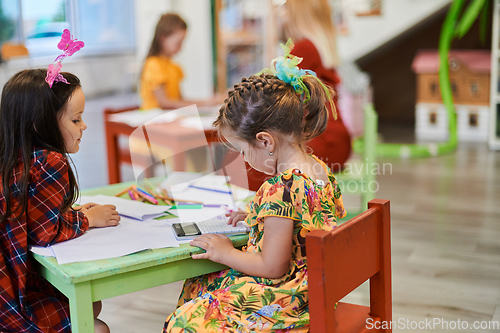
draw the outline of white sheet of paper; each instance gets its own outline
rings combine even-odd
[[[178,247],[179,243],[176,239],[173,233],[172,227],[163,220],[148,220],[143,222],[123,216],[119,225],[115,227],[99,228],[94,228],[89,230],[83,235],[74,239],[52,245],[51,247],[59,264],[113,258],[129,254],[148,249],[171,247]]]
[[[99,195],[95,195],[93,196],[81,196],[77,203],[81,205],[86,203],[93,202],[99,204],[111,204],[116,206],[116,209],[121,216],[125,216],[141,220],[157,217],[165,214],[172,206],[155,205],[138,201],[134,201],[113,196]]]
[[[194,188],[188,188],[186,189],[184,185],[180,185],[180,187],[176,186],[171,187],[172,195],[173,198],[179,200],[189,200],[202,202],[204,204],[213,204],[226,205],[227,207],[232,209],[234,205],[233,203],[232,196],[228,193],[221,193],[213,191],[202,190]]]
[[[30,251],[36,254],[43,255],[41,256],[46,256],[55,257],[55,255],[51,247],[50,246],[46,247],[31,245],[29,248]]]
[[[185,200],[190,200],[200,201],[206,204],[230,204],[229,208],[233,207],[233,202],[228,194],[221,193],[217,191],[233,191],[233,195],[237,206],[248,197],[256,195],[254,194],[256,193],[247,189],[232,185],[229,187],[227,186],[228,178],[222,175],[209,174],[200,176],[200,175],[193,173],[174,172],[165,180],[160,185],[160,187],[166,189],[175,198]],[[216,191],[200,190],[196,191],[189,187],[192,185],[204,188],[216,190]],[[216,200],[222,200],[219,202]]]
[[[179,245],[175,236],[171,223],[166,223],[170,219],[160,220],[155,220],[151,219],[145,223],[147,226],[147,228],[140,228],[138,231],[143,237],[147,239],[147,242],[150,249],[156,249],[168,247],[178,247]]]
[[[32,252],[47,256],[55,256],[60,264],[81,261],[87,261],[117,257],[147,249],[151,249],[177,246],[190,240],[178,241],[174,234],[171,224],[175,222],[198,222],[222,214],[227,210],[223,208],[183,209],[171,211],[177,218],[162,220],[154,220],[150,217],[163,215],[165,211],[171,210],[171,206],[158,206],[111,196],[97,195],[80,197],[78,204],[93,202],[100,204],[114,204],[122,217],[119,226],[104,228],[93,228],[80,237],[45,248],[41,247],[32,247]],[[170,174],[170,181],[177,180],[181,175],[185,181],[172,186],[168,186],[175,198],[180,199],[200,201],[206,204],[223,204],[232,209],[234,204],[230,194],[204,190],[189,187],[190,184],[220,190],[227,189],[225,177],[216,175],[199,176],[191,173],[179,173],[179,177]],[[253,193],[244,189],[232,187],[234,195],[239,199]]]
[[[213,129],[213,123],[216,119],[216,117],[214,116],[197,116],[193,117],[187,117],[180,120],[180,125],[184,127],[197,129],[201,131],[202,130],[208,130]]]
[[[227,210],[220,208],[204,208],[202,209],[186,209],[172,210],[171,213],[177,216],[176,222],[196,222],[205,220],[225,213]],[[168,218],[167,223],[172,224],[170,223],[174,223]]]
[[[151,123],[168,123],[174,121],[177,117],[175,113],[171,113],[167,111],[160,109],[152,109],[146,111],[142,110],[138,110],[123,112],[111,115],[109,116],[110,121],[123,123],[127,124],[132,127],[137,127],[145,124],[146,122]]]

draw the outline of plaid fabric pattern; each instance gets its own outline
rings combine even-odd
[[[88,221],[83,213],[70,210],[65,212],[60,211],[63,202],[69,191],[68,163],[64,156],[55,152],[35,148],[32,155],[28,191],[28,204],[25,212],[16,211],[12,217],[22,217],[15,220],[7,220],[0,225],[0,332],[42,332],[46,333],[71,332],[68,299],[31,269],[30,259],[28,255],[28,245],[45,246],[80,236],[88,229]],[[5,198],[2,189],[4,179],[0,179],[0,209],[3,215],[6,208],[6,200],[11,200],[11,207],[18,207],[20,191],[19,184],[23,171],[22,159],[20,159],[9,181],[11,192],[10,198]]]

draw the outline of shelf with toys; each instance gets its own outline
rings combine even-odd
[[[217,48],[217,91],[223,92],[236,83],[243,77],[247,77],[258,72],[268,64],[275,57],[277,41],[275,34],[275,26],[272,1],[268,0],[215,0],[215,29]]]

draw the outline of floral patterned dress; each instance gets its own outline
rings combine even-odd
[[[226,270],[186,280],[176,311],[168,318],[164,326],[163,332],[271,332],[307,332],[309,328],[307,263],[306,255],[305,236],[309,231],[317,229],[332,230],[336,225],[336,218],[346,216],[340,190],[334,176],[323,162],[315,158],[327,170],[329,182],[325,184],[320,180],[315,181],[297,169],[290,169],[270,179],[261,186],[250,206],[250,212],[245,220],[251,228],[247,245],[242,251],[255,253],[261,251],[264,237],[264,217],[274,216],[292,219],[294,224],[292,256],[287,273],[280,278],[272,279],[249,276],[233,269]]]

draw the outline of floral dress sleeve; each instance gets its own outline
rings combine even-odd
[[[264,218],[270,216],[281,217],[296,220],[301,220],[301,216],[297,212],[295,203],[296,201],[296,195],[293,184],[294,180],[292,174],[284,173],[265,182],[257,192],[255,197],[250,207],[250,213],[247,222],[249,226],[253,226],[259,223],[262,223]]]
[[[342,218],[346,216],[347,214],[346,210],[345,210],[343,202],[340,188],[337,181],[336,180],[335,176],[331,173],[329,175],[329,179],[332,187],[333,193],[333,200],[335,208],[335,214],[337,218]]]

